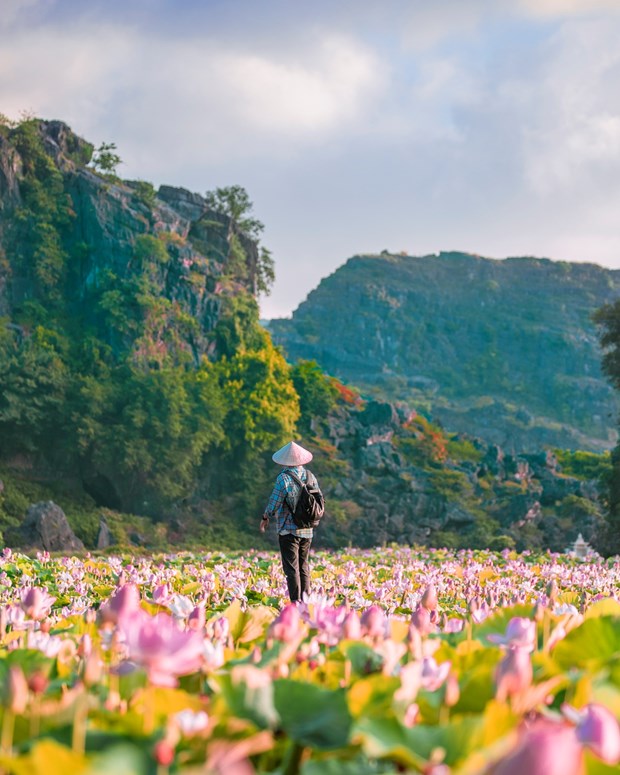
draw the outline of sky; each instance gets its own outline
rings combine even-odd
[[[0,112],[14,119],[24,114],[65,121],[79,134],[94,143],[115,142],[123,162],[117,171],[122,177],[180,186],[202,193],[220,186],[243,185],[254,204],[254,215],[266,225],[262,243],[273,252],[277,277],[271,294],[260,301],[262,318],[287,317],[317,284],[355,254],[389,251],[419,255],[459,249],[494,258],[525,255],[620,266],[620,0],[203,0],[0,0]]]

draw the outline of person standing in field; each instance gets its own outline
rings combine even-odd
[[[313,527],[298,527],[295,522],[293,516],[302,489],[300,482],[315,490],[320,491],[316,477],[303,466],[312,460],[312,453],[296,443],[291,441],[276,452],[272,457],[273,461],[283,467],[277,478],[259,527],[261,532],[265,532],[271,518],[275,518],[283,569],[286,579],[291,602],[301,601],[304,593],[309,594],[310,578],[308,557],[313,536]]]

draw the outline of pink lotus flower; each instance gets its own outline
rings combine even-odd
[[[166,613],[162,613],[152,616],[140,608],[123,615],[119,622],[119,626],[124,633],[128,659],[144,667],[151,683],[158,686],[173,687],[177,685],[177,676],[192,673],[199,669],[203,660],[203,639],[197,631],[181,630],[173,618]]]
[[[140,609],[140,594],[138,588],[133,584],[124,584],[110,597],[106,603],[101,606],[99,613],[102,623],[118,624],[119,618],[128,615]]]
[[[170,584],[165,583],[157,586],[153,589],[152,598],[155,603],[162,606],[167,606],[173,595],[173,591]]]
[[[567,724],[553,722],[547,719],[539,719],[529,728],[523,730],[514,751],[490,768],[488,775],[584,775],[584,760],[583,751],[577,739],[573,728]]]
[[[302,620],[298,608],[293,602],[284,607],[277,617],[271,624],[268,630],[268,636],[285,643],[291,643],[298,639],[302,633]]]
[[[529,619],[522,617],[513,617],[508,624],[505,635],[491,634],[487,636],[492,643],[525,649],[530,652],[535,650],[536,644],[536,623]]]
[[[411,625],[415,627],[423,638],[436,630],[437,613],[435,610],[431,611],[423,606],[418,606],[411,616]]]
[[[438,602],[436,590],[435,586],[433,584],[429,584],[426,588],[421,598],[420,605],[429,611],[433,611],[437,609]]]
[[[187,624],[189,629],[201,631],[204,628],[206,620],[204,605],[198,605],[193,608],[188,617]]]
[[[342,621],[340,632],[340,639],[349,640],[358,640],[361,636],[362,631],[360,618],[358,614],[355,610],[349,610]]]
[[[361,618],[361,624],[363,633],[372,638],[382,638],[386,635],[387,620],[383,609],[376,605],[372,605],[363,612]]]
[[[590,704],[579,711],[565,704],[562,708],[564,715],[576,725],[576,734],[578,741],[591,749],[595,755],[606,763],[612,765],[620,762],[620,727],[614,715],[605,707],[599,704]]]
[[[456,617],[452,617],[447,620],[443,629],[443,633],[457,633],[462,631],[464,626],[464,620]]]
[[[425,657],[422,662],[422,669],[420,678],[422,687],[426,690],[431,692],[435,691],[441,687],[448,677],[450,671],[451,665],[450,661],[445,662],[438,666],[433,657]]]
[[[496,698],[500,701],[505,701],[507,697],[511,697],[524,691],[531,685],[533,677],[533,669],[529,649],[514,647],[509,648],[505,656],[498,665],[495,678],[496,682]]]
[[[36,587],[28,587],[23,590],[21,597],[21,606],[26,615],[32,619],[39,621],[47,617],[56,598],[48,594],[46,590]]]
[[[401,682],[401,687],[394,692],[394,699],[398,702],[403,702],[410,703],[415,699],[422,684],[422,662],[418,661],[415,661],[406,663],[401,669],[399,675]]]
[[[22,669],[19,665],[12,665],[9,669],[6,681],[6,705],[14,714],[23,714],[28,704],[29,692],[28,685]]]
[[[230,622],[226,617],[221,616],[209,621],[209,631],[213,639],[223,643],[228,641],[230,633]]]

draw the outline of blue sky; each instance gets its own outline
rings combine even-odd
[[[418,255],[456,248],[492,257],[531,255],[620,266],[620,0],[313,0],[312,4],[291,0],[2,0],[0,19],[0,111],[14,118],[24,110],[46,118],[61,118],[93,143],[115,142],[124,161],[119,174],[200,191],[237,183],[246,187],[265,226],[264,240],[276,259],[277,280],[271,296],[261,302],[264,317],[289,315],[309,291],[353,254],[385,249]]]

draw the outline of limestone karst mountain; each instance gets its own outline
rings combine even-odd
[[[601,354],[591,313],[620,294],[620,272],[589,264],[573,264],[533,258],[490,259],[454,252],[420,257],[387,254],[354,256],[312,291],[290,319],[272,320],[268,326],[274,340],[283,346],[289,358],[315,359],[326,371],[384,398],[405,400],[425,410],[451,430],[471,433],[512,452],[535,451],[547,446],[594,450],[610,449],[615,439],[617,399],[601,372]]]

